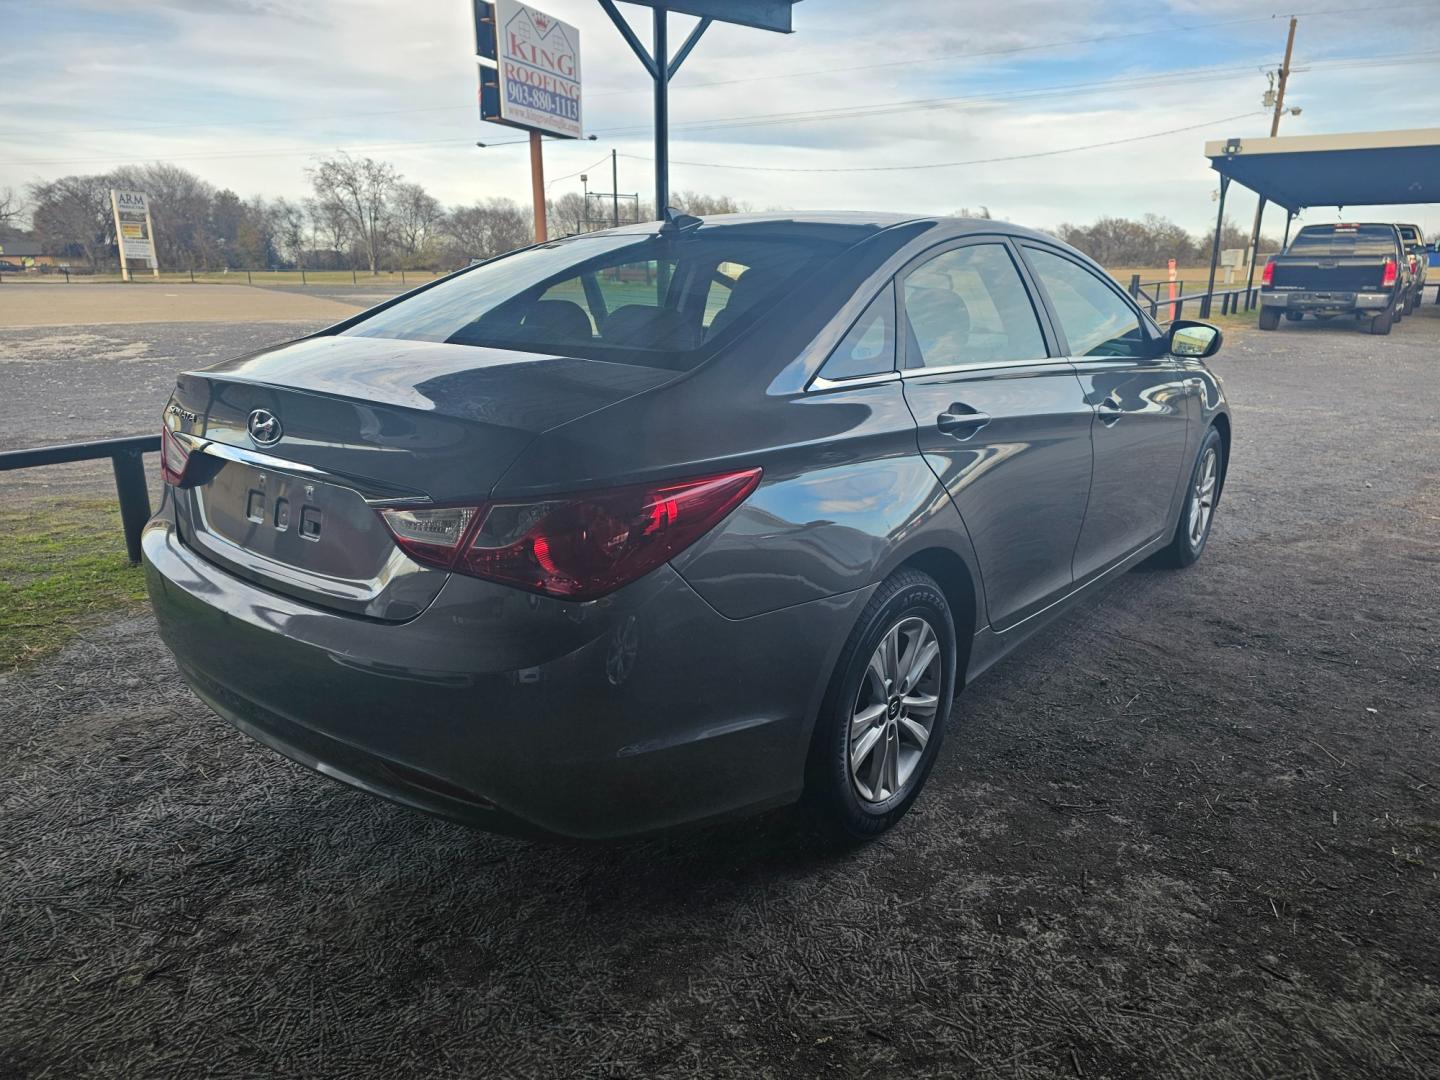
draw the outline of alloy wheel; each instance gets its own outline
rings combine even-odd
[[[943,670],[940,641],[929,621],[919,616],[907,616],[887,630],[870,659],[853,707],[848,746],[850,778],[856,792],[863,802],[878,803],[891,799],[905,788],[919,764],[931,736],[938,709]]]
[[[1214,508],[1218,470],[1218,454],[1213,446],[1205,451],[1192,488],[1189,510],[1189,540],[1192,547],[1198,547],[1206,535]]]

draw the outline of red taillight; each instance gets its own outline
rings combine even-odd
[[[190,456],[189,451],[168,427],[162,426],[161,437],[161,473],[163,481],[168,485],[177,486],[183,483]]]
[[[1396,284],[1398,273],[1397,263],[1392,259],[1387,258],[1384,265],[1381,287],[1390,287]]]
[[[1267,261],[1262,273],[1262,287],[1272,287],[1275,265],[1273,261]]]
[[[744,500],[758,484],[762,471],[757,468],[673,483],[636,486],[531,502],[498,502],[476,507],[385,509],[380,512],[400,547],[417,561],[544,594],[574,600],[593,600],[643,576],[694,543]]]

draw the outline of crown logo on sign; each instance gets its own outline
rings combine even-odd
[[[536,13],[534,20],[536,27],[543,33],[547,31],[551,20],[547,17]]]

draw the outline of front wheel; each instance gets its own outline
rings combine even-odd
[[[1175,568],[1188,567],[1199,559],[1205,547],[1211,527],[1224,473],[1224,456],[1223,441],[1218,431],[1212,427],[1207,433],[1198,453],[1179,520],[1169,545],[1158,553],[1157,559],[1161,564]]]
[[[868,839],[890,828],[908,811],[922,788],[942,743],[956,681],[956,639],[953,619],[943,592],[929,575],[904,569],[889,577],[866,605],[842,651],[816,723],[806,799],[826,830],[851,839]]]
[[[1260,330],[1272,331],[1278,328],[1280,321],[1281,313],[1280,309],[1272,307],[1261,307],[1258,323]]]

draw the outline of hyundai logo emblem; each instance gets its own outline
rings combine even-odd
[[[248,432],[253,441],[260,445],[269,446],[279,441],[284,433],[279,420],[273,413],[265,409],[256,409],[249,414],[247,426]]]

